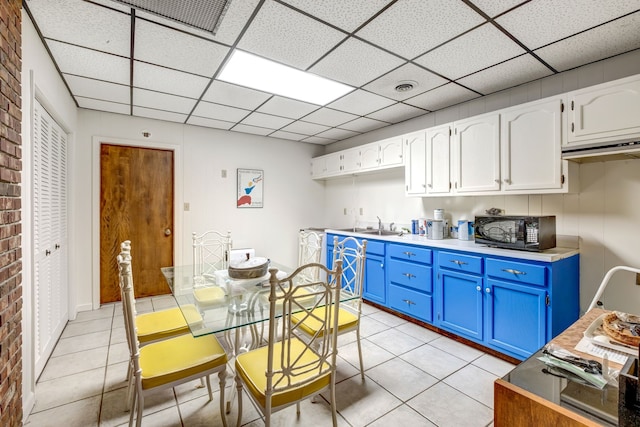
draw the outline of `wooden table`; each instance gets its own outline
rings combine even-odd
[[[536,359],[543,353],[538,351],[503,378],[494,382],[494,425],[498,427],[543,426],[565,427],[614,425],[601,418],[587,414],[568,405],[563,407],[559,404],[563,394],[567,394],[573,390],[578,395],[592,394],[596,396],[601,393],[600,398],[608,403],[608,410],[615,406],[615,414],[617,418],[617,399],[618,389],[607,385],[602,391],[584,386],[577,385],[566,380],[542,373],[541,369],[545,365]],[[574,348],[581,339],[585,330],[605,311],[601,309],[592,309],[561,334],[555,338],[551,342],[586,358],[603,361],[597,357],[579,352]],[[609,367],[621,370],[621,365],[610,362]],[[578,387],[585,387],[581,391]]]

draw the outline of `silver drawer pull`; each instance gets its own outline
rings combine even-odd
[[[502,269],[502,271],[513,274],[518,275],[526,275],[526,272],[518,271],[520,270],[510,269]]]
[[[404,299],[403,302],[404,302],[408,305],[415,305],[415,302],[414,302],[410,300]]]
[[[410,273],[402,273],[402,275],[406,276],[408,278],[415,278],[416,276]]]
[[[450,260],[450,262],[454,263],[460,266],[461,265],[467,265],[468,263],[463,261],[455,260]]]
[[[409,257],[414,256],[416,256],[416,254],[408,251],[405,251],[402,253]]]

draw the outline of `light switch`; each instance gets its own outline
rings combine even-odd
[[[362,217],[363,213],[363,209],[362,206],[359,210],[359,213]]]
[[[190,211],[190,204],[189,202],[185,202],[184,205],[184,211]]]
[[[345,216],[346,214],[347,216],[347,208],[345,207],[343,212]]]
[[[221,176],[222,178],[226,178],[227,176],[227,170],[223,169],[222,171],[221,169]]]

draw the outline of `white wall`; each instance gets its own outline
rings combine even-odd
[[[53,65],[32,24],[23,9],[22,34],[22,73],[21,77],[22,93],[22,217],[22,259],[23,263],[22,278],[23,304],[22,308],[23,354],[23,412],[28,414],[33,406],[35,397],[34,392],[36,380],[33,376],[34,368],[32,355],[34,338],[31,332],[34,326],[33,311],[34,300],[33,290],[32,221],[32,160],[32,126],[31,113],[35,96],[58,123],[69,132],[68,143],[70,154],[73,152],[75,143],[75,131],[77,123],[77,109],[64,84]],[[72,284],[69,300],[69,318],[75,318],[75,296]],[[69,197],[72,201],[74,197],[70,190]],[[71,220],[74,212],[70,212]],[[73,183],[68,184],[73,188]]]
[[[326,184],[326,208],[328,223],[340,227],[352,226],[355,219],[363,225],[375,224],[377,215],[385,222],[408,223],[412,219],[433,216],[433,208],[444,208],[452,220],[469,219],[491,207],[503,208],[508,214],[548,214],[557,216],[557,234],[579,237],[581,268],[581,287],[580,304],[582,311],[587,308],[605,273],[612,267],[620,264],[640,267],[640,170],[640,160],[625,160],[580,164],[580,192],[576,194],[554,195],[424,198],[405,198],[404,193],[404,180],[403,169],[388,171],[377,174],[328,180]],[[327,147],[328,153],[503,108],[640,73],[640,51],[633,52],[507,90],[346,140]],[[605,306],[612,309],[621,309],[640,314],[640,287],[633,286],[635,276],[618,272],[604,297]],[[345,207],[349,215],[343,215]],[[358,215],[361,207],[364,215]]]
[[[175,263],[189,263],[191,259],[191,233],[209,230],[231,231],[234,247],[254,247],[257,255],[271,258],[289,266],[297,263],[297,231],[302,227],[324,225],[324,184],[310,180],[310,158],[317,154],[319,147],[303,143],[161,121],[86,110],[80,110],[76,152],[73,160],[76,170],[71,179],[76,183],[76,202],[72,207],[78,219],[72,224],[79,236],[86,236],[74,242],[78,249],[73,257],[78,283],[84,283],[77,291],[78,305],[85,309],[96,308],[98,303],[99,258],[97,258],[99,217],[99,166],[96,160],[98,141],[150,146],[156,145],[162,148],[176,147],[176,221],[174,235],[176,240]],[[236,209],[236,168],[264,169],[264,208]],[[142,130],[152,133],[150,138],[143,138]],[[189,202],[190,211],[183,211],[184,202]],[[222,170],[227,170],[227,177],[222,179]],[[93,241],[86,237],[93,236]]]

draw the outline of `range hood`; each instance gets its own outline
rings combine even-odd
[[[578,147],[566,147],[562,149],[562,158],[580,163],[598,162],[612,160],[640,159],[640,140],[626,140],[607,143],[590,144]]]

